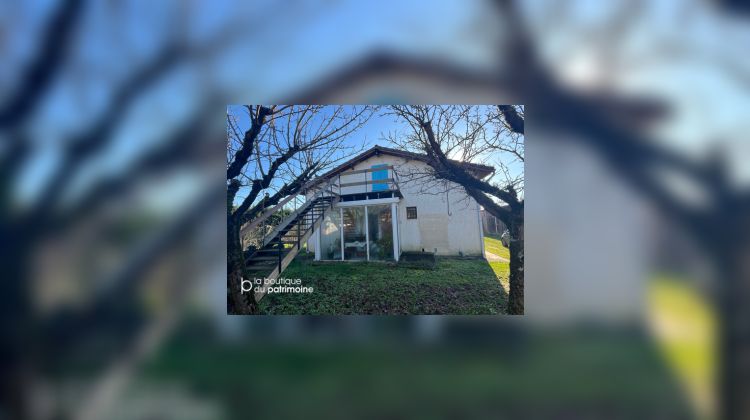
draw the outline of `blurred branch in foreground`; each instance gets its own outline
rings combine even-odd
[[[85,81],[108,93],[95,114],[76,113],[77,128],[69,131],[42,121],[48,103],[59,96],[56,81],[76,79],[71,62],[80,58],[81,41],[91,29],[90,16],[111,11],[83,6],[85,2],[71,0],[52,6],[35,54],[21,70],[20,81],[0,107],[0,134],[6,142],[0,157],[1,234],[4,244],[2,256],[5,279],[2,289],[3,374],[0,395],[3,418],[63,418],[82,408],[37,404],[55,380],[54,374],[77,359],[97,354],[89,360],[95,365],[126,358],[141,336],[163,336],[149,332],[163,324],[160,316],[150,316],[143,304],[160,275],[158,267],[173,271],[181,262],[168,260],[207,223],[210,210],[222,204],[220,177],[212,175],[211,167],[220,167],[223,140],[216,116],[225,102],[215,93],[181,98],[179,112],[161,112],[157,127],[140,117],[146,104],[159,105],[152,95],[182,77],[190,66],[203,65],[244,32],[241,25],[229,25],[207,35],[196,36],[175,28],[163,27],[166,41],[148,58],[129,64],[128,74]],[[191,284],[187,282],[173,289],[165,285],[161,296],[171,298],[170,310],[177,310],[178,288]],[[158,184],[180,186],[167,194],[152,190]],[[81,398],[83,408],[92,404],[88,398]],[[120,345],[100,347],[107,340]],[[108,36],[122,27],[113,24]],[[159,339],[151,338],[151,345],[158,345]],[[186,6],[177,15],[189,13]],[[97,83],[107,80],[107,87]]]

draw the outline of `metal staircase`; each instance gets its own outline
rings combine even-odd
[[[261,247],[246,256],[246,274],[252,278],[263,278],[276,279],[289,265],[315,230],[319,228],[327,211],[333,208],[335,203],[339,201],[338,195],[328,190],[323,190],[276,226],[262,241]],[[260,299],[265,293],[266,288],[262,287],[260,292],[256,293],[256,300]]]

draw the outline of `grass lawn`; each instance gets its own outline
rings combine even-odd
[[[506,293],[509,293],[509,262],[494,261],[496,262],[488,262],[488,263],[503,287]]]
[[[510,258],[509,248],[503,246],[499,238],[485,236],[484,239],[485,250],[506,259]]]
[[[704,295],[690,286],[686,280],[664,275],[656,276],[649,284],[648,293],[648,310],[650,327],[658,346],[668,364],[686,388],[697,411],[705,418],[716,417],[716,396],[713,391],[717,382],[717,320],[713,309]]]
[[[302,286],[311,286],[315,290],[311,293],[295,293],[271,294],[263,298],[260,305],[262,313],[272,314],[505,314],[507,294],[507,263],[505,277],[496,275],[504,269],[496,263],[492,267],[487,261],[479,259],[465,259],[439,258],[434,269],[416,268],[393,263],[369,262],[316,262],[304,257],[294,260],[284,273],[282,277],[302,280]]]
[[[486,236],[484,238],[485,250],[506,259],[510,258],[509,248],[503,246],[499,238]],[[509,263],[497,261],[489,263],[492,269],[500,280],[507,294],[509,290]]]
[[[358,345],[335,341],[327,346],[302,339],[286,345],[267,343],[263,340],[234,341],[206,340],[204,334],[192,334],[193,339],[175,340],[152,359],[134,387],[143,389],[145,384],[179,385],[204,399],[218,401],[228,419],[246,419],[251,412],[254,419],[306,418],[346,419],[408,418],[412,419],[497,418],[692,418],[677,384],[648,338],[623,331],[577,333],[563,329],[544,333],[526,329],[521,340],[502,337],[502,343],[477,345],[458,339],[447,339],[436,346],[418,346],[399,340],[397,346],[377,337]]]

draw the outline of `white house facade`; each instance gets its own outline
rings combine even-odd
[[[338,198],[307,242],[308,250],[314,252],[316,260],[342,261],[398,261],[403,252],[418,251],[431,252],[437,255],[470,256],[483,256],[483,238],[480,206],[457,184],[436,179],[429,175],[429,166],[424,162],[425,156],[393,149],[376,146],[319,178],[306,193],[309,198],[320,192],[324,185]],[[480,179],[494,172],[492,167],[467,163],[462,166]]]

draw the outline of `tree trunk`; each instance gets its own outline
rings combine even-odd
[[[720,408],[717,418],[734,419],[750,419],[750,400],[747,393],[750,388],[750,313],[750,307],[747,303],[750,298],[750,244],[745,239],[743,246],[724,247],[724,253],[714,260],[719,261],[720,285],[720,299],[719,303],[720,321],[719,340],[720,350],[719,387],[718,392]]]
[[[523,216],[514,214],[508,227],[510,234],[509,242],[510,260],[510,276],[509,280],[510,286],[510,290],[508,302],[508,313],[514,315],[524,315],[524,237]]]
[[[244,255],[241,242],[240,233],[241,223],[237,218],[230,215],[227,219],[227,251],[228,255],[227,274],[227,278],[229,294],[228,299],[228,309],[230,313],[237,314],[253,314],[258,313],[258,307],[253,292],[241,294],[241,282],[243,277],[244,267]]]
[[[34,342],[35,334],[30,296],[29,254],[31,249],[23,236],[17,233],[10,233],[5,237],[12,246],[7,247],[2,257],[3,277],[0,310],[0,321],[3,344],[0,349],[0,406],[6,418],[30,418],[30,390],[33,383],[34,366],[33,357],[38,353]],[[2,227],[3,233],[11,231]]]

